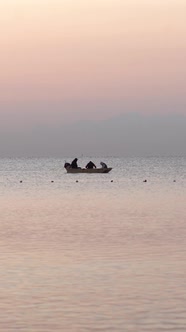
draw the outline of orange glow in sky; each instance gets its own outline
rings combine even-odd
[[[168,153],[178,155],[185,153],[186,81],[186,68],[185,64],[186,54],[186,0],[1,0],[0,5],[0,116],[0,156],[45,155],[80,154],[84,153],[118,155],[128,152],[132,155],[141,153],[148,154]]]
[[[77,100],[113,100],[129,98],[164,97],[175,96],[175,98],[183,98],[185,94],[186,74],[185,64],[186,52],[186,22],[185,18],[186,2],[182,0],[93,0],[7,0],[0,3],[0,20],[1,24],[0,39],[1,54],[0,61],[0,102],[6,102],[42,100],[55,101],[72,99]]]

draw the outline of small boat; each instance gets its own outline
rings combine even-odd
[[[88,173],[92,174],[93,173],[108,173],[113,169],[111,168],[90,168],[92,169],[88,168],[90,169],[82,168],[76,168],[66,167],[67,174],[68,173],[74,173],[72,174],[79,173],[86,173],[84,174]]]

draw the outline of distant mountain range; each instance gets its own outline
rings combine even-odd
[[[186,155],[186,115],[166,114],[168,115],[144,115],[137,113],[129,113],[103,120],[91,121],[77,121],[73,123],[65,124],[60,123],[56,124],[41,124],[15,128],[9,131],[2,129],[0,133],[0,156],[54,156],[71,155],[78,156],[82,154],[87,155],[113,155],[117,156],[144,155]]]

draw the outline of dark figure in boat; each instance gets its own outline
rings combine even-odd
[[[72,161],[71,166],[71,168],[79,168],[77,164],[78,159],[76,158]]]
[[[88,161],[90,162],[86,165],[86,169],[91,169],[96,168],[96,166],[92,161]]]
[[[66,162],[65,161],[64,168],[66,169],[71,167],[70,163]]]
[[[103,168],[108,168],[106,164],[104,162],[100,162],[100,164],[102,167]]]

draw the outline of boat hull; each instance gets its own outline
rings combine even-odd
[[[108,173],[113,169],[111,168],[98,168],[94,169],[96,168],[91,169],[79,168],[67,168],[66,171],[67,169],[67,173],[74,173],[74,174],[78,173],[91,174],[96,173],[94,174],[105,173],[103,174]]]

